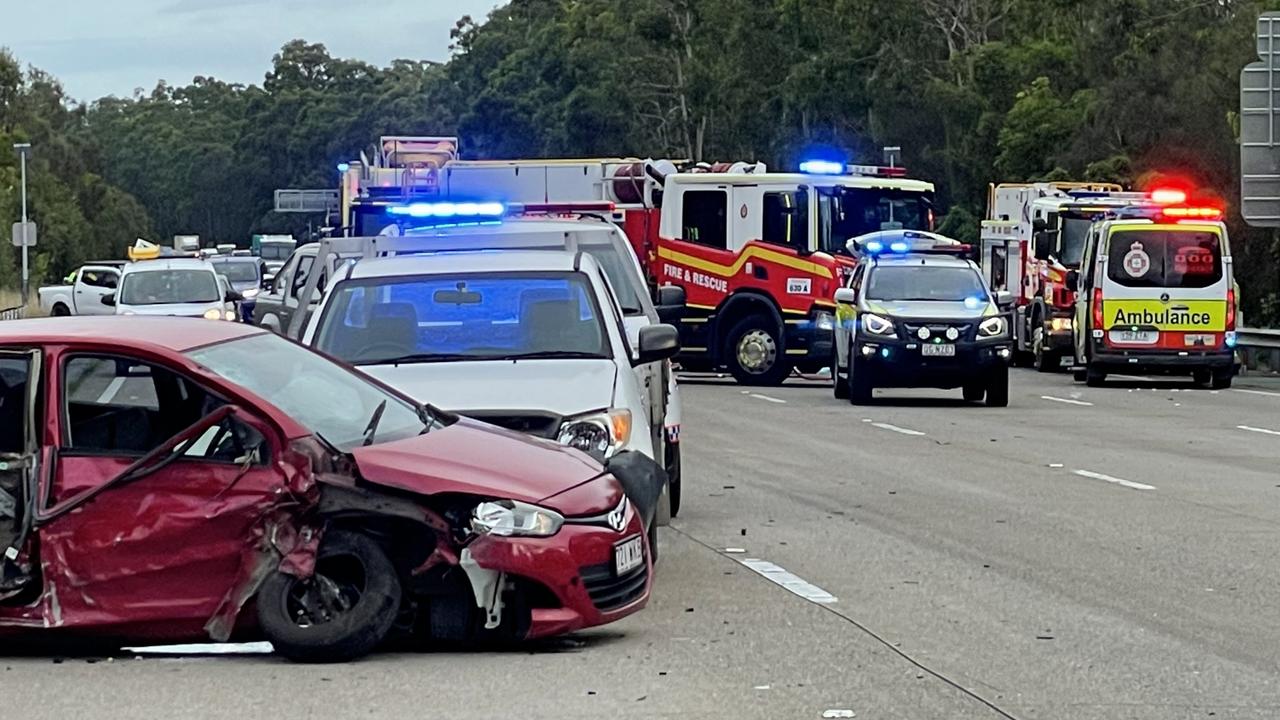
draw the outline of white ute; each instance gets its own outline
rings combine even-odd
[[[576,447],[603,461],[623,450],[634,450],[661,465],[661,455],[655,451],[654,434],[662,438],[662,417],[650,418],[641,367],[666,360],[678,351],[678,331],[671,325],[654,323],[639,329],[634,345],[628,340],[621,307],[602,267],[584,252],[510,250],[498,252],[472,251],[378,258],[355,262],[328,288],[303,342],[347,362],[419,399],[460,414]]]
[[[41,287],[38,291],[39,305],[44,312],[53,316],[89,315],[107,315],[115,313],[113,308],[102,303],[102,298],[116,291],[124,262],[105,262],[86,264],[70,275],[71,283]]]

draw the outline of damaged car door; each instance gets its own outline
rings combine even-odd
[[[50,627],[92,625],[95,631],[140,630],[161,622],[163,636],[188,636],[204,631],[215,639],[226,639],[237,611],[252,591],[254,576],[273,568],[279,557],[259,558],[285,524],[282,509],[290,502],[283,463],[277,461],[283,442],[269,423],[234,406],[180,372],[133,357],[77,354],[61,357],[55,405],[49,409],[58,417],[56,454],[41,499],[39,548],[43,570],[42,614]]]
[[[39,457],[39,429],[36,401],[39,384],[41,354],[34,350],[0,351],[0,547],[4,552],[0,574],[0,600],[8,600],[22,595],[29,586],[32,578],[29,566],[16,562],[30,533],[31,518],[29,498],[33,495]]]

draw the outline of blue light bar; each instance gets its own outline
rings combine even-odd
[[[490,219],[499,218],[506,214],[507,208],[503,203],[495,202],[421,202],[388,207],[387,212],[393,215],[407,216],[415,218],[439,218],[448,219],[471,218],[483,218]]]
[[[896,253],[907,253],[911,246],[905,241],[895,241],[890,244],[890,251]]]
[[[801,172],[805,174],[824,175],[841,175],[845,174],[846,168],[844,163],[828,160],[812,159],[800,163],[799,168]]]
[[[875,254],[879,253],[884,249],[884,245],[879,241],[873,240],[867,242],[863,245],[863,249],[870,254]]]

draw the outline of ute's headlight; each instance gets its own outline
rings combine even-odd
[[[247,289],[241,293],[242,298],[246,300],[251,300],[256,298],[260,292],[260,288],[251,288]]]
[[[564,523],[564,517],[552,510],[512,500],[499,500],[480,503],[473,510],[470,524],[473,532],[482,535],[532,537],[548,537],[556,534]]]
[[[224,319],[224,310],[220,309],[210,309],[204,312],[203,316],[205,319],[216,320],[220,320]]]
[[[605,460],[627,444],[630,438],[632,419],[631,412],[622,408],[609,411],[589,414],[568,419],[562,423],[557,438],[560,443],[587,453],[601,461]]]
[[[892,321],[872,313],[864,313],[861,317],[861,324],[864,330],[868,333],[874,335],[888,336],[894,334],[894,325]]]
[[[1000,336],[1004,334],[1006,326],[1005,320],[1001,317],[991,317],[981,322],[978,328],[978,332],[979,336],[988,338]]]

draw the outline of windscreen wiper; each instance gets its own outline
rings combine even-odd
[[[509,361],[532,359],[605,359],[603,354],[579,351],[550,350],[552,351],[541,351],[521,353],[517,353],[491,358],[498,360],[511,360]]]
[[[492,358],[456,353],[414,353],[395,357],[355,360],[351,363],[356,366],[379,365],[393,365],[438,362],[452,362],[490,359]]]
[[[388,401],[385,398],[375,409],[363,433],[364,438],[363,445],[368,446],[372,444],[379,424],[387,406]]]

